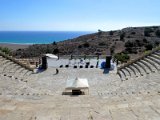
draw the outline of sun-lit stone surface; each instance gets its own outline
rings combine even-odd
[[[33,74],[23,75],[23,71],[14,73],[17,78],[13,77],[4,76],[4,74],[8,75],[7,70],[4,72],[2,63],[1,66],[0,83],[0,120],[160,120],[160,76],[159,71],[141,76],[129,78],[128,80],[122,81],[116,73],[115,71],[111,71],[108,73],[104,74],[104,70],[99,68],[75,68],[59,68],[59,74],[55,75],[56,71],[56,68],[50,67],[45,71],[37,74]],[[68,79],[77,78],[75,77],[83,78],[87,78],[90,86],[89,91],[89,95],[74,96],[66,95],[62,95],[65,89],[66,82]],[[19,79],[23,77],[23,80]],[[12,72],[9,74],[13,74]]]

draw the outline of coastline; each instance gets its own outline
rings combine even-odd
[[[33,44],[25,44],[11,43],[0,43],[0,47],[6,47],[12,50],[22,49],[27,48],[31,45]]]

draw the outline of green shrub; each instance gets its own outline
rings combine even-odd
[[[148,51],[145,51],[144,54],[147,55],[151,52]]]
[[[123,62],[127,62],[130,58],[128,54],[122,53],[118,53],[113,56],[119,61]]]
[[[9,48],[5,47],[1,47],[0,50],[6,54],[10,54],[11,52],[11,50]]]

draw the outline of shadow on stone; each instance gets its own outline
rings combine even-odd
[[[102,69],[104,70],[103,73],[104,74],[109,74],[110,69],[106,68]]]

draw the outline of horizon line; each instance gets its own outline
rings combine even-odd
[[[108,30],[104,30],[100,28],[96,30],[0,30],[0,32],[98,32],[98,30],[105,31],[110,31],[121,30],[127,28],[133,28],[148,27],[154,27],[159,26],[160,28],[160,25],[140,25],[142,26],[138,25],[140,26],[129,26],[118,28]]]

